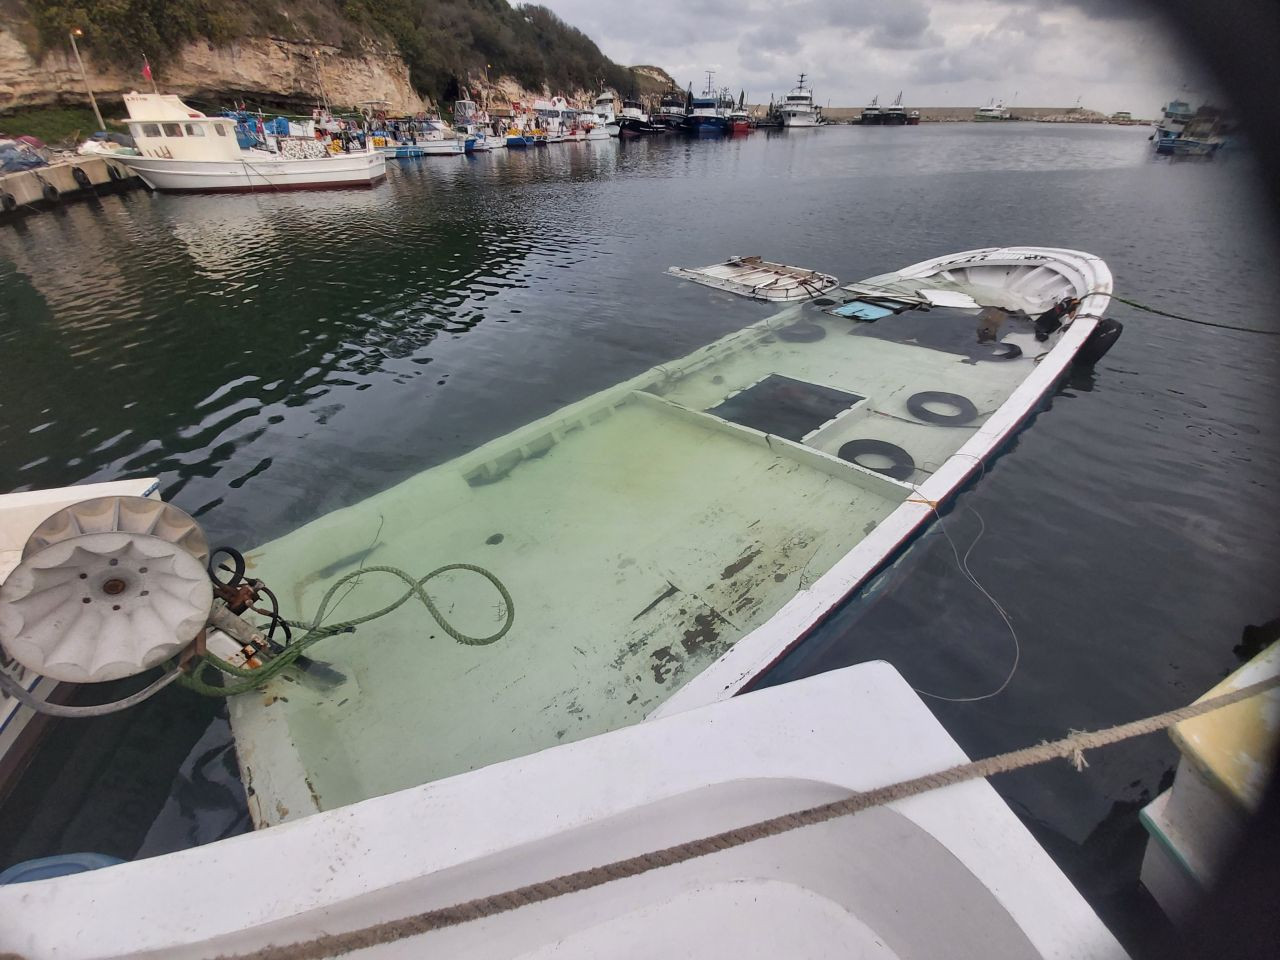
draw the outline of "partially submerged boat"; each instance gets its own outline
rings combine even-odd
[[[275,150],[243,148],[237,140],[235,119],[209,116],[188,106],[175,96],[132,92],[123,98],[129,113],[128,125],[139,155],[121,155],[118,159],[154,190],[173,192],[232,192],[296,190],[372,186],[385,177],[386,157],[369,143],[364,149],[348,152],[334,152],[313,138],[275,138]]]
[[[227,955],[387,922],[388,939],[365,941],[371,956],[430,948],[449,956],[595,956],[661,952],[793,954],[798,943],[825,950],[1008,957],[1121,956],[1118,945],[988,785],[977,780],[919,796],[456,927],[404,948],[397,920],[424,909],[493,894],[949,767],[965,758],[892,667],[871,663],[734,699],[899,552],[1030,415],[1072,361],[1097,359],[1119,332],[1103,320],[1112,278],[1101,259],[1067,249],[989,248],[930,260],[801,302],[247,553],[239,573],[274,585],[285,610],[325,623],[396,602],[405,592],[397,570],[436,571],[427,587],[436,623],[397,612],[335,632],[306,649],[334,666],[324,678],[289,665],[228,704],[251,815],[259,831],[199,848],[70,876],[0,888],[0,951],[69,958]],[[77,529],[63,522],[61,536],[28,542],[21,582],[0,589],[3,640],[79,605]],[[252,632],[245,582],[219,582],[194,622],[183,608],[165,612],[167,642],[186,625],[195,658],[204,644],[230,643],[243,675],[272,666],[269,638]],[[194,596],[206,563],[182,554],[187,532],[154,544]],[[157,538],[117,534],[115,525],[97,567]],[[40,584],[51,571],[70,589],[51,609]],[[270,895],[247,896],[239,875]]]
[[[331,513],[251,553],[252,574],[279,586],[285,608],[310,614],[336,579],[372,564],[421,571],[454,560],[483,565],[508,584],[519,610],[512,632],[492,646],[456,645],[409,616],[392,617],[316,644],[315,656],[340,666],[349,682],[325,691],[278,679],[259,694],[231,701],[232,722],[255,823],[269,826],[733,695],[763,673],[931,521],[935,505],[953,494],[1032,412],[1077,356],[1096,357],[1118,334],[1118,326],[1099,321],[1111,293],[1111,274],[1096,256],[1043,248],[990,248],[931,260],[800,304],[557,412],[351,507]],[[440,608],[456,611],[456,630],[485,636],[506,614],[487,580],[461,574],[438,588]],[[360,582],[359,608],[377,608],[401,594],[400,581],[371,574]],[[405,728],[429,732],[410,744],[385,732]]]

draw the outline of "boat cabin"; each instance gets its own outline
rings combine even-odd
[[[142,156],[186,160],[240,160],[242,151],[236,139],[235,121],[229,118],[209,117],[185,104],[177,96],[131,92],[123,98],[129,113],[128,127]]]

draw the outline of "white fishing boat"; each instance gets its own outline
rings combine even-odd
[[[780,106],[783,126],[789,128],[800,128],[815,127],[819,125],[819,114],[814,105],[812,89],[806,85],[806,74],[801,73],[796,87],[784,98]]]
[[[868,663],[584,740],[272,829],[188,850],[73,875],[0,887],[0,949],[32,960],[235,956],[308,942],[314,956],[344,954],[354,947],[367,957],[445,956],[462,958],[727,957],[859,957],[1123,958],[1122,948],[989,784],[971,781],[640,873],[620,881],[554,885],[569,892],[522,908],[496,898],[509,889],[603,866],[963,763],[966,757],[896,671],[885,663]],[[425,933],[410,916],[486,897],[490,914]],[[252,895],[235,878],[252,877]]]
[[[208,116],[186,105],[176,96],[133,92],[123,98],[129,113],[128,126],[139,153],[118,158],[153,189],[168,192],[240,192],[258,190],[295,190],[372,186],[385,176],[386,157],[369,143],[364,150],[334,153],[314,139],[284,138],[276,140],[277,150],[242,149],[237,142],[234,119]]]
[[[469,99],[467,89],[462,89],[463,98],[454,103],[453,130],[466,139],[465,152],[490,152],[494,146],[491,130],[491,119],[487,111],[479,108],[475,101]]]
[[[35,529],[50,515],[72,504],[96,498],[121,496],[159,498],[157,480],[147,478],[0,495],[0,584],[23,558],[24,548]],[[16,698],[0,689],[0,794],[28,755],[42,726],[33,710],[20,704]],[[0,648],[0,670],[22,685],[27,692],[42,700],[53,698],[59,683],[8,659]]]
[[[979,108],[975,113],[974,120],[986,122],[995,121],[1007,121],[1012,119],[1011,111],[1005,106],[1003,102],[992,99],[987,105]]]
[[[603,128],[609,137],[620,137],[620,130],[616,108],[616,99],[612,91],[604,90],[596,99],[592,109],[598,120],[598,125]],[[590,139],[597,139],[597,136]]]

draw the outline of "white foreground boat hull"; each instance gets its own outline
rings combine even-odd
[[[818,126],[817,118],[815,114],[811,113],[793,114],[784,112],[783,117],[783,126],[789,128],[810,128]]]
[[[648,852],[963,763],[967,758],[892,667],[875,661],[652,723],[642,724],[274,828],[175,853],[62,878],[0,888],[0,949],[26,957],[89,960],[123,957],[186,958],[233,955],[361,928]],[[1124,957],[1121,947],[988,783],[976,780],[437,932],[368,947],[360,956],[481,958],[804,957],[980,957],[1004,960]],[[270,895],[248,895],[238,877]]]
[[[119,156],[119,160],[153,189],[164,192],[230,192],[306,190],[373,186],[386,176],[386,156],[376,151],[334,155],[316,159],[285,159],[273,154],[246,152],[241,160],[186,160],[139,156]]]

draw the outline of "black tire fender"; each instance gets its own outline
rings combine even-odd
[[[967,424],[979,415],[976,405],[970,400],[962,395],[939,391],[924,391],[912,395],[907,401],[907,408],[913,417],[924,422],[947,426],[957,426]],[[938,413],[928,408],[929,403],[944,404],[956,408],[956,412],[952,414]]]
[[[866,469],[881,473],[893,479],[903,481],[908,480],[915,470],[914,460],[906,450],[894,444],[877,439],[863,438],[847,442],[840,447],[837,456],[841,459]],[[875,467],[859,462],[859,456],[884,456],[892,461],[888,467]]]

